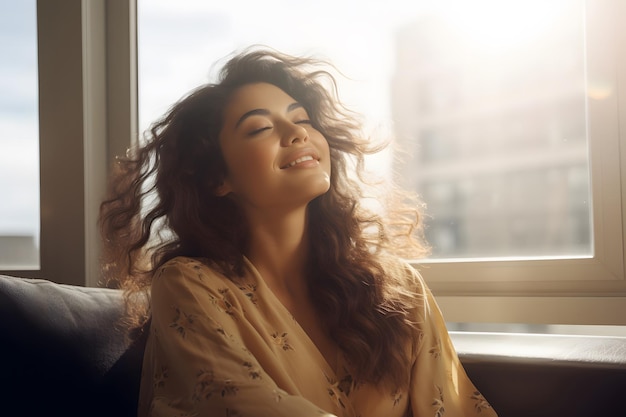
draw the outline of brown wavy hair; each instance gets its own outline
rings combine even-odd
[[[306,271],[314,304],[330,335],[350,360],[357,381],[376,383],[391,382],[397,386],[406,386],[409,376],[409,351],[398,347],[411,346],[412,325],[408,312],[415,308],[417,291],[406,270],[399,272],[389,253],[415,258],[422,256],[426,247],[422,242],[420,205],[414,199],[407,205],[405,193],[396,198],[385,197],[383,211],[367,210],[362,203],[365,194],[364,157],[383,148],[361,135],[359,118],[340,103],[330,64],[313,58],[288,56],[269,49],[252,48],[235,55],[223,66],[217,82],[201,86],[175,104],[146,134],[145,142],[116,161],[109,185],[109,195],[101,205],[100,224],[104,242],[103,270],[109,285],[126,289],[130,317],[138,326],[149,318],[149,310],[141,310],[142,303],[133,302],[138,294],[148,295],[153,272],[175,256],[201,257],[232,280],[243,274],[245,249],[249,238],[245,218],[232,199],[217,197],[215,191],[227,173],[218,138],[222,128],[223,110],[232,93],[241,86],[258,82],[270,83],[280,88],[305,107],[313,125],[328,141],[331,158],[331,189],[309,203],[308,230],[311,251]],[[357,175],[348,175],[352,165]]]

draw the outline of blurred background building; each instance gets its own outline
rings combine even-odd
[[[434,258],[575,256],[591,254],[590,192],[588,159],[583,23],[582,14],[573,9],[552,28],[547,28],[534,36],[500,42],[499,33],[483,33],[480,40],[437,16],[423,16],[398,31],[396,41],[396,69],[392,85],[392,110],[398,146],[394,159],[394,178],[402,185],[419,193],[427,205],[427,237],[432,246]]]

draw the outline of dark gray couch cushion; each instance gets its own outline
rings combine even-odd
[[[62,285],[43,280],[24,279],[0,275],[0,356],[2,363],[0,377],[0,403],[6,416],[136,416],[137,400],[144,341],[140,339],[132,343],[119,320],[124,310],[122,296],[119,290]]]

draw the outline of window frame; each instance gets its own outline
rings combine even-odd
[[[96,286],[100,283],[100,236],[97,224],[99,205],[105,193],[110,157],[125,151],[136,137],[137,124],[136,109],[136,1],[110,2],[103,0],[61,0],[53,2],[37,0],[39,106],[40,186],[40,268],[25,270],[0,270],[3,274],[31,278],[42,278],[65,284]]]
[[[626,4],[613,0],[586,1],[587,86],[600,85],[609,93],[603,98],[588,97],[587,102],[593,230],[593,256],[577,258],[441,260],[426,260],[412,263],[422,274],[435,294],[447,320],[455,322],[475,322],[626,325],[626,291],[625,268],[626,251],[624,246],[626,206],[626,180],[623,168],[626,162],[626,135],[623,128],[626,124],[626,115],[618,110],[626,104],[626,30],[618,24],[618,16],[626,15]]]

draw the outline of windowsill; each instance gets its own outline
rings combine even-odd
[[[616,337],[626,337],[626,326],[604,325],[560,325],[538,324],[495,323],[466,323],[450,322],[446,324],[450,332],[504,333],[531,334],[558,335],[597,336]]]
[[[510,332],[513,328],[509,326],[508,333],[459,331],[450,331],[451,339],[466,372],[479,391],[487,398],[499,415],[511,417],[552,417],[557,416],[580,417],[603,415],[611,416],[626,415],[622,387],[626,386],[626,338],[613,336],[525,333]],[[566,331],[583,330],[587,327],[595,328],[599,326],[567,326]]]
[[[626,338],[620,337],[569,335],[502,333],[474,332],[458,332],[452,331],[450,335],[459,356],[463,362],[503,364],[522,364],[543,367],[547,366],[590,367],[606,369],[626,369]]]

